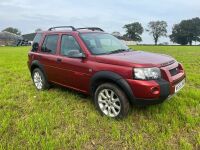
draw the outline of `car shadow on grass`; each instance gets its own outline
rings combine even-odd
[[[52,84],[49,90],[49,91],[53,91],[55,90],[61,92],[65,94],[69,94],[74,97],[77,101],[77,103],[82,102],[88,102],[89,100],[90,104],[88,105],[94,105],[91,107],[95,107],[92,97],[89,95],[84,94],[78,91],[65,87],[58,85]],[[164,105],[162,103],[160,104],[151,105],[143,106],[137,106],[133,104],[130,105],[131,108],[129,112],[128,116],[137,115],[139,115],[146,116],[146,117],[150,115],[154,114],[154,112],[158,113],[158,109],[163,106],[160,105]],[[123,120],[127,118],[129,117],[124,118]],[[99,116],[101,116],[100,113]]]
[[[74,95],[78,97],[79,98],[81,98],[78,100],[86,100],[84,101],[88,100],[92,101],[92,100],[91,96],[85,94],[75,90],[65,87],[58,85],[53,84],[53,86],[52,84],[49,90],[50,90],[50,91],[55,89],[65,93],[69,93],[70,95]]]

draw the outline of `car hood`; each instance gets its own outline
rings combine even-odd
[[[132,66],[148,66],[153,66],[160,67],[169,65],[175,62],[174,58],[171,57],[167,55],[154,53],[141,51],[133,51],[129,52],[124,52],[115,54],[103,55],[96,56],[96,61],[98,62],[111,64],[115,65]]]

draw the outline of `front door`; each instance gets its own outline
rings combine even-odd
[[[89,87],[89,81],[90,77],[89,66],[87,58],[73,58],[69,57],[68,52],[72,50],[79,50],[81,53],[82,51],[76,39],[71,35],[64,34],[61,38],[60,53],[59,57],[58,58],[60,61],[59,66],[58,64],[59,69],[62,74],[62,81],[65,85],[66,86],[79,90],[83,92],[87,92],[87,87]]]

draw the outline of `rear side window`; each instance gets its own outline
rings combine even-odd
[[[57,45],[58,39],[58,35],[47,35],[45,38],[44,42],[42,46],[41,51],[46,53],[55,54],[56,52]]]
[[[41,33],[37,33],[35,37],[34,38],[33,43],[38,43],[39,45],[41,38],[42,40],[42,34]]]
[[[41,33],[37,33],[34,38],[33,40],[32,51],[31,49],[31,51],[35,52],[38,51],[39,44],[42,38],[42,34]],[[38,48],[33,48],[34,47],[36,47]],[[36,46],[36,45],[37,45],[38,46]]]
[[[74,50],[79,50],[81,53],[81,49],[79,45],[74,37],[70,35],[64,35],[62,36],[61,45],[61,55],[66,56],[68,56],[69,51]]]

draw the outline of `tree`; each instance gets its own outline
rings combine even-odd
[[[186,36],[184,31],[183,31],[181,26],[178,24],[174,25],[174,26],[172,30],[172,34],[169,36],[171,41],[175,43],[177,43],[183,45],[187,45],[188,44],[188,40],[187,36]]]
[[[180,45],[185,45],[190,44],[191,46],[193,41],[197,42],[195,41],[200,41],[200,18],[192,18],[194,19],[184,20],[182,21],[178,24],[174,25],[173,29],[172,30],[172,34],[170,36],[171,41],[175,43],[182,44]]]
[[[197,18],[193,18],[192,21],[193,34],[194,38],[193,39],[195,42],[198,41],[200,42],[200,18],[196,17]]]
[[[132,40],[140,42],[142,41],[142,39],[140,35],[142,34],[144,30],[142,26],[139,22],[135,22],[133,23],[124,25],[124,27],[122,27],[126,29],[126,34],[123,36],[125,37]]]
[[[155,45],[157,45],[159,38],[163,36],[167,36],[167,23],[164,21],[153,21],[149,22],[147,31],[152,35],[155,43]]]
[[[9,27],[1,31],[5,31],[16,34],[17,35],[21,35],[21,31],[19,29],[11,27]]]

